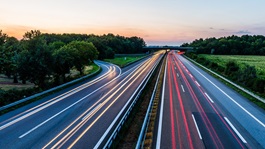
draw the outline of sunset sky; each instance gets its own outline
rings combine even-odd
[[[6,33],[10,36],[14,36],[20,39],[26,31],[37,29],[44,33],[74,33],[95,34],[100,35],[110,33],[126,36],[138,36],[143,38],[148,45],[179,45],[185,42],[190,42],[195,39],[200,38],[229,36],[230,35],[241,35],[245,34],[254,35],[265,35],[265,0],[0,0],[0,30]]]

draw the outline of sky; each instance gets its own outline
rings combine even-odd
[[[21,39],[26,32],[32,30],[39,30],[43,33],[76,33],[101,35],[111,33],[128,37],[135,36],[141,37],[146,41],[147,45],[179,45],[200,38],[221,37],[233,35],[265,35],[265,0],[0,0],[0,30],[9,35]]]

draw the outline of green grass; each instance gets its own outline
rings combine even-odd
[[[245,67],[245,64],[252,66],[256,66],[255,67],[257,71],[257,74],[259,78],[265,79],[265,56],[251,56],[233,55],[210,55],[202,54],[198,56],[200,57],[204,57],[209,60],[212,61],[216,62],[221,66],[225,67],[226,63],[232,60],[239,64],[239,65],[241,68]]]
[[[85,76],[86,75],[87,75],[92,73],[98,70],[99,68],[99,66],[93,63],[92,65],[86,66],[85,67],[83,71]],[[69,75],[72,77],[74,77],[74,78],[79,76],[80,74],[79,70],[78,72],[77,69],[71,69],[70,72],[70,74],[66,74],[66,76],[70,76]]]
[[[116,57],[113,59],[104,59],[104,61],[112,63],[117,65],[121,67],[123,67],[130,63],[131,63],[140,59],[145,56],[140,56],[136,55],[138,56],[132,56],[120,57]]]
[[[96,72],[99,68],[99,66],[93,63],[92,65],[85,67],[84,72],[86,75],[89,74]]]
[[[231,84],[227,82],[218,76],[205,69],[199,65],[198,65],[195,63],[193,63],[210,74],[214,77],[228,86],[236,91],[240,94],[248,99],[258,106],[265,110],[265,104],[257,99],[255,98],[243,91]],[[218,57],[218,58],[219,62],[223,62],[222,60],[219,59],[220,57],[224,57],[222,56],[216,55],[199,55],[200,57],[205,56],[205,57],[209,57],[209,59],[207,58],[209,60],[214,60],[214,57]],[[264,98],[265,97],[261,94],[257,93],[254,94],[260,95],[259,96]],[[224,56],[225,57],[230,57],[228,56]],[[217,74],[218,72],[215,71]],[[215,61],[217,62],[218,62],[218,61]],[[215,70],[211,70],[213,71]],[[220,73],[219,75],[221,75]]]

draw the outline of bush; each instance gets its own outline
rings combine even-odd
[[[239,74],[240,68],[237,63],[233,61],[229,61],[226,65],[225,72],[224,71],[225,75],[226,75],[230,77],[233,77],[235,76],[238,77],[235,75]]]
[[[30,96],[39,92],[40,92],[42,91],[38,88],[32,88],[28,89],[20,90],[14,89],[6,91],[5,91],[1,89],[0,90],[0,106],[3,106],[11,103],[24,98]]]
[[[258,92],[261,93],[265,93],[265,80],[259,79],[255,79],[254,83],[252,89],[253,87],[253,90]]]
[[[199,63],[204,64],[204,62],[207,60],[203,57],[199,57],[195,60]]]

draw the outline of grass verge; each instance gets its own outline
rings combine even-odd
[[[265,110],[265,104],[257,99],[253,97],[245,92],[236,87],[228,82],[224,80],[218,76],[205,69],[199,65],[196,65],[198,64],[192,62],[193,61],[189,61],[191,62],[202,69],[217,79],[228,86],[229,87],[231,88],[246,98],[251,101],[258,106]],[[220,75],[219,73],[211,69],[211,70]]]
[[[122,68],[123,67],[127,66],[129,64],[139,60],[144,57],[146,57],[141,55],[139,56],[140,55],[133,56],[131,55],[129,56],[116,57],[113,59],[104,59],[104,61],[115,64]]]

